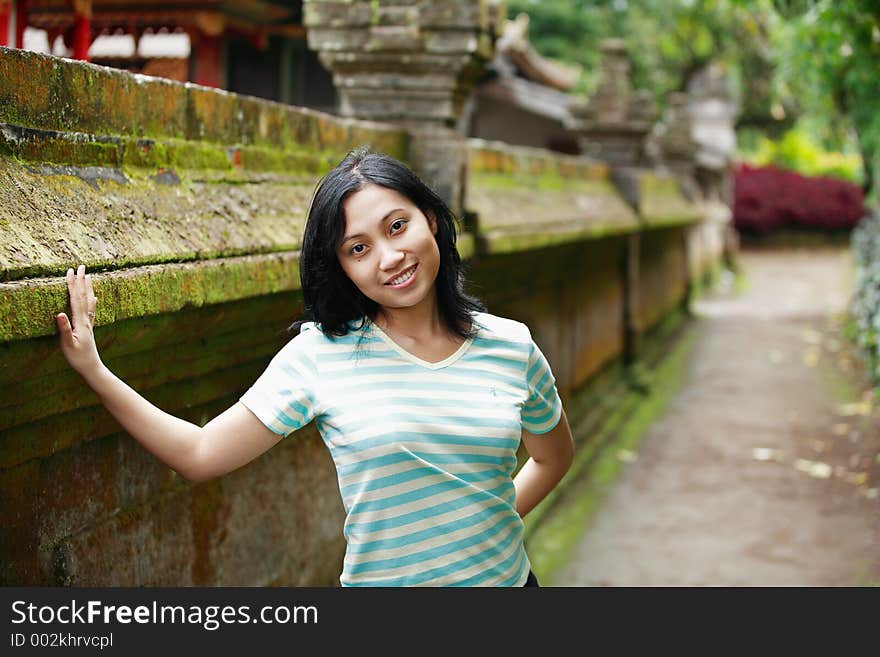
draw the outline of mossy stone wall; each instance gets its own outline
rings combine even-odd
[[[0,48],[0,390],[0,516],[5,532],[0,547],[0,584],[14,585],[337,585],[343,551],[343,512],[330,457],[311,425],[252,463],[220,479],[196,485],[184,481],[128,437],[64,361],[58,348],[53,315],[66,307],[65,268],[84,262],[92,272],[99,301],[96,335],[103,359],[113,371],[162,409],[201,425],[236,401],[290,336],[284,329],[301,312],[298,255],[306,207],[316,181],[350,148],[365,142],[406,161],[410,142],[401,127],[347,120],[233,94]],[[618,365],[634,330],[645,330],[683,299],[687,276],[683,252],[692,213],[664,228],[654,227],[624,195],[604,163],[472,140],[469,146],[467,217],[458,248],[468,264],[471,290],[488,302],[490,312],[526,321],[552,363],[566,403],[585,391],[598,374]],[[638,280],[630,280],[625,262],[639,262]],[[638,312],[624,312],[635,298]]]

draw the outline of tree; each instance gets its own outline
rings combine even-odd
[[[810,127],[823,126],[822,143],[838,148],[855,142],[863,160],[865,193],[877,188],[880,163],[880,3],[875,0],[508,0],[509,16],[525,11],[531,17],[530,38],[538,51],[549,57],[583,65],[584,77],[576,91],[590,92],[599,54],[599,42],[606,37],[622,37],[629,46],[635,87],[651,90],[660,104],[669,91],[685,89],[691,76],[709,61],[723,62],[735,83],[740,109],[737,129],[750,128],[774,138],[800,119],[808,118]]]
[[[650,90],[660,104],[668,92],[685,89],[692,76],[711,61],[724,63],[740,91],[741,125],[754,125],[766,133],[780,132],[795,119],[793,106],[782,112],[773,110],[779,103],[773,84],[773,67],[771,39],[775,14],[768,0],[758,0],[745,4],[725,0],[508,0],[508,15],[512,17],[523,11],[530,15],[530,37],[537,50],[546,56],[583,65],[585,79],[577,89],[581,91],[592,89],[601,39],[612,36],[626,40],[633,68],[633,80],[636,87]]]
[[[804,111],[824,112],[850,129],[861,154],[864,169],[863,186],[866,195],[876,187],[880,156],[880,38],[880,5],[874,0],[776,0],[776,8],[788,21],[780,26],[776,41],[778,74]]]

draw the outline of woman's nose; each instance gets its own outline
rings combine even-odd
[[[397,268],[405,257],[404,252],[390,245],[387,245],[382,248],[380,259],[380,268],[384,271],[392,271]]]

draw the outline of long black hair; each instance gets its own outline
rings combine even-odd
[[[415,175],[406,165],[385,154],[370,152],[369,147],[360,147],[352,151],[319,182],[312,200],[305,229],[300,258],[301,287],[304,299],[304,316],[289,327],[291,331],[298,331],[303,322],[314,321],[327,337],[344,336],[352,329],[363,328],[364,323],[375,318],[379,305],[362,293],[345,274],[338,260],[337,251],[343,237],[345,225],[344,202],[352,194],[371,184],[394,190],[409,199],[427,217],[435,217],[437,226],[435,238],[439,249],[440,262],[435,284],[438,308],[441,320],[450,331],[466,339],[475,334],[471,313],[485,311],[485,306],[477,299],[465,293],[461,259],[456,248],[456,219],[444,201]],[[357,327],[351,323],[363,320]]]

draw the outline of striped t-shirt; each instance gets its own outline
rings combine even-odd
[[[335,463],[346,516],[344,531],[347,547],[341,579],[342,586],[522,586],[531,567],[523,545],[523,523],[515,508],[515,491],[512,481],[522,429],[538,435],[552,430],[561,418],[562,406],[549,365],[524,324],[485,313],[474,314],[477,336],[464,342],[456,352],[441,362],[431,363],[411,355],[371,322],[343,337],[329,339],[311,322],[277,354],[241,400],[270,430],[285,436],[314,419]]]

